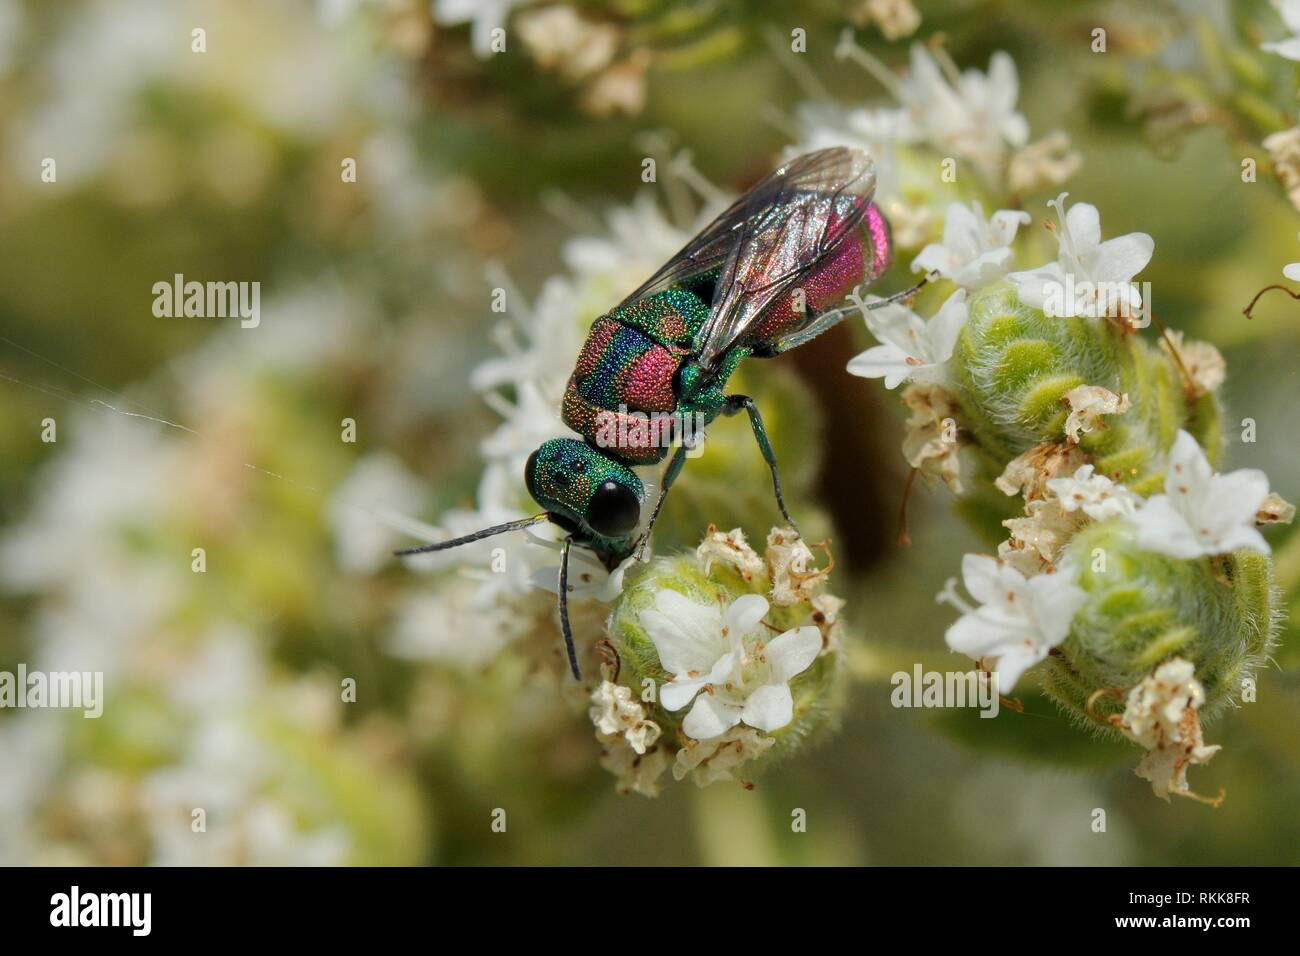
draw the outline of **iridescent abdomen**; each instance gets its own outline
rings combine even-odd
[[[677,401],[674,378],[708,312],[707,307],[698,296],[676,287],[610,312],[593,323],[566,388],[561,411],[564,422],[593,445],[616,458],[638,464],[661,461],[670,446]]]
[[[768,307],[753,329],[745,335],[744,342],[759,354],[807,324],[810,317],[838,304],[859,284],[871,285],[887,271],[892,261],[892,247],[888,225],[876,204],[869,204],[860,223],[841,243],[834,253]]]

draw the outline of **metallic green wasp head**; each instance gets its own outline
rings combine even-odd
[[[552,439],[543,443],[528,459],[525,471],[525,481],[532,497],[560,523],[604,539],[619,539],[628,537],[638,524],[644,493],[642,482],[631,469],[583,442],[572,439]]]

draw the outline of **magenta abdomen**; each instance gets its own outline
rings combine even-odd
[[[870,286],[887,271],[892,262],[892,249],[888,225],[877,206],[870,204],[858,226],[845,238],[836,251],[791,290],[783,295],[768,308],[751,333],[746,336],[746,344],[761,352],[764,347],[773,345],[807,324],[810,317],[837,305],[858,286]]]

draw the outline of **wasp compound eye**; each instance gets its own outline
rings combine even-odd
[[[640,516],[640,500],[632,489],[614,480],[606,480],[595,489],[586,510],[585,521],[598,534],[608,537],[618,537],[629,534],[638,524]]]

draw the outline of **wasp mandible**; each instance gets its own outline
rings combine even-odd
[[[569,552],[573,545],[592,550],[609,571],[644,548],[669,490],[686,461],[685,423],[745,412],[771,475],[777,504],[786,521],[798,532],[784,501],[775,456],[757,406],[747,395],[725,393],[726,382],[744,357],[775,357],[821,334],[853,310],[833,307],[859,286],[872,285],[889,267],[892,257],[889,226],[872,200],[876,181],[873,159],[864,150],[837,147],[800,155],[776,169],[723,212],[638,289],[592,324],[563,397],[562,420],[583,439],[557,438],[544,442],[527,460],[524,482],[542,512],[451,540],[395,552],[398,556],[444,550],[549,520],[567,533],[561,548],[559,611],[569,664],[575,678],[581,678],[567,610]],[[636,534],[646,493],[633,467],[660,463],[674,449],[662,479],[660,492],[643,532]],[[917,285],[870,308],[912,295],[925,281]]]

